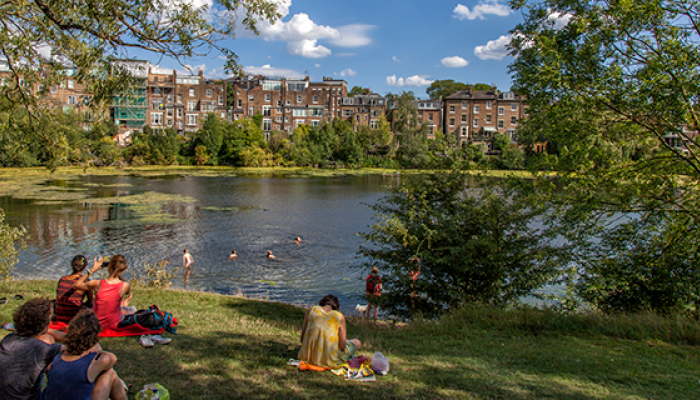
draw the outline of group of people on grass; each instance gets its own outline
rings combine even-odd
[[[103,258],[95,259],[91,269],[87,269],[87,261],[84,256],[76,256],[72,262],[72,273],[61,278],[58,284],[55,305],[47,298],[34,298],[24,303],[14,312],[13,317],[15,331],[4,338],[0,344],[0,399],[42,399],[47,400],[126,399],[127,387],[114,370],[117,359],[115,355],[102,349],[99,344],[99,335],[103,328],[116,329],[122,317],[121,306],[127,306],[131,297],[130,286],[121,276],[128,267],[123,255],[116,255],[110,259],[108,267],[109,275],[106,279],[87,281],[88,277],[102,269]],[[69,324],[65,332],[48,328],[52,321]],[[42,380],[45,373],[47,380],[46,388],[41,392]]]
[[[115,355],[102,349],[99,344],[99,333],[105,329],[117,329],[125,316],[122,310],[128,306],[132,295],[130,285],[122,276],[128,267],[124,255],[115,255],[109,261],[107,278],[99,280],[88,279],[102,268],[103,258],[95,259],[92,268],[88,269],[85,256],[77,256],[71,261],[72,273],[59,279],[55,304],[46,298],[34,298],[21,305],[13,314],[15,332],[8,335],[0,342],[0,399],[42,399],[46,400],[125,399],[128,388],[113,369],[118,359]],[[334,367],[351,358],[362,345],[358,339],[348,340],[346,321],[340,310],[340,305],[337,297],[330,293],[306,313],[301,333],[301,348],[297,358],[315,366]],[[374,307],[376,321],[378,309],[376,301],[381,292],[374,289],[382,281],[375,266],[367,279],[367,295]],[[52,321],[68,324],[65,332],[48,328]],[[47,387],[41,392],[42,380],[46,374]],[[371,281],[373,291],[369,290]]]

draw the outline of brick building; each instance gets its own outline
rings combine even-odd
[[[491,90],[483,91],[474,91],[472,87],[449,96],[443,100],[444,126],[443,131],[447,134],[454,134],[461,143],[485,143],[491,151],[493,135],[497,133],[506,134],[513,141],[517,141],[516,131],[519,120],[525,116],[526,108],[523,99],[512,92],[499,92],[495,85]]]
[[[339,108],[335,117],[348,121],[352,121],[353,130],[357,131],[360,126],[367,126],[373,129],[376,129],[382,116],[386,113],[387,107],[387,102],[386,98],[377,94],[369,92],[363,94],[359,94],[352,97],[344,97],[339,100]]]

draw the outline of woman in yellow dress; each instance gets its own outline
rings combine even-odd
[[[322,298],[318,306],[315,306],[308,311],[305,317],[301,333],[302,347],[297,358],[312,365],[325,367],[336,368],[353,357],[356,350],[362,345],[358,339],[347,340],[347,331],[345,318],[339,311],[339,302],[336,296],[329,294]]]

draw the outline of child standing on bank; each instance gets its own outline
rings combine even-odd
[[[382,278],[378,273],[378,269],[375,265],[371,270],[371,272],[366,278],[366,293],[368,301],[367,317],[368,321],[372,311],[373,306],[374,308],[374,323],[377,324],[378,312],[378,307],[379,297],[381,296],[383,288],[382,285]]]

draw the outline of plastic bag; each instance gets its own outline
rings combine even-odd
[[[386,375],[389,370],[389,359],[380,352],[375,352],[373,356],[371,366],[373,371],[377,374],[382,375]]]
[[[163,386],[157,383],[145,385],[143,390],[139,391],[136,395],[136,400],[170,400],[169,391]]]

